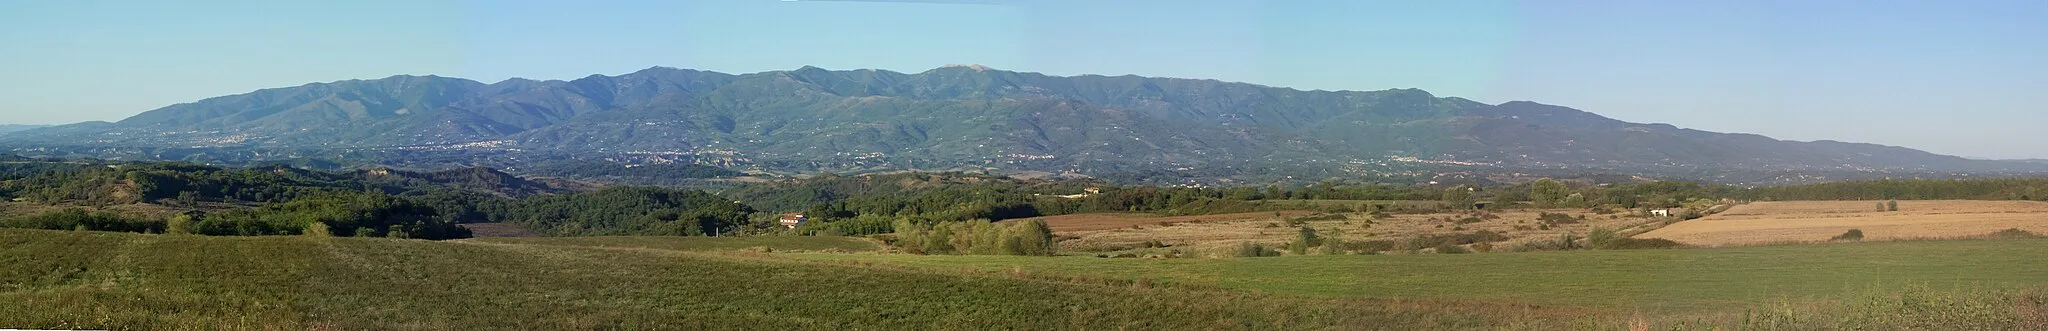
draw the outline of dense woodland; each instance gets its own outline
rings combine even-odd
[[[63,207],[33,215],[0,215],[0,227],[230,235],[288,235],[303,234],[443,239],[468,237],[462,223],[496,222],[516,224],[546,236],[616,235],[861,235],[922,231],[975,232],[973,223],[1078,213],[1119,212],[1190,215],[1312,208],[1327,212],[1427,212],[1485,204],[1490,208],[1641,208],[1698,207],[1726,198],[1749,200],[2048,199],[2048,179],[1884,180],[1753,188],[1666,181],[1598,185],[1545,179],[1513,185],[1316,184],[1292,187],[1275,185],[1214,188],[1123,186],[1092,180],[1042,181],[963,173],[911,173],[851,176],[826,175],[728,187],[719,192],[639,186],[615,186],[574,193],[483,167],[421,173],[382,169],[336,172],[310,171],[283,165],[229,168],[183,163],[144,163],[83,160],[40,160],[11,157],[0,163],[0,201]],[[169,217],[106,212],[104,207],[140,204],[180,211]],[[811,221],[793,231],[776,223],[780,213],[806,213]],[[711,175],[730,174],[693,167],[645,168]],[[1342,200],[1356,203],[1311,203],[1307,200]],[[599,166],[589,166],[604,174],[620,174]],[[1438,201],[1429,205],[1394,201]]]

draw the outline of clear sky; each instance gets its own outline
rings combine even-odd
[[[2048,13],[2048,1],[1623,1],[989,1],[380,1],[65,1],[0,1],[0,123],[48,124],[120,118],[171,104],[271,87],[399,74],[435,74],[492,82],[511,77],[567,80],[593,74],[620,74],[656,65],[739,73],[793,69],[807,64],[833,69],[877,68],[913,73],[953,62],[1062,75],[1095,73],[1221,79],[1304,89],[1351,90],[1414,88],[1491,103],[1525,100],[1569,106],[1628,121],[1659,122],[1712,131],[1759,133],[1783,139],[1872,142],[1982,158],[2048,157]]]

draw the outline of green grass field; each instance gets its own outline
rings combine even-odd
[[[460,240],[466,242],[530,245],[596,247],[609,248],[634,248],[688,251],[706,251],[765,250],[779,252],[800,251],[855,252],[871,252],[881,249],[880,243],[860,238],[843,237],[761,236],[757,237],[530,237],[508,238],[481,238]]]
[[[153,329],[523,329],[1035,329],[1395,329],[1623,329],[1640,322],[1666,329],[1793,330],[1847,328],[1908,329],[1925,328],[2022,329],[2048,327],[2048,294],[1991,290],[2048,283],[2038,267],[2048,240],[1883,243],[1700,250],[1389,256],[1324,256],[1207,260],[915,256],[874,253],[758,253],[751,248],[785,244],[819,248],[854,245],[842,238],[709,239],[705,238],[635,238],[437,242],[370,238],[220,237],[0,229],[0,328]],[[1640,309],[1646,302],[1685,310]],[[1957,285],[1986,291],[1955,291]]]
[[[861,260],[939,269],[995,271],[1024,270],[1048,274],[1155,279],[1165,282],[1293,295],[1330,297],[1462,299],[1512,303],[1612,307],[1676,311],[1726,309],[1783,299],[1798,301],[1837,298],[1853,294],[1921,286],[1942,289],[1991,290],[2048,285],[2048,239],[2011,240],[1916,241],[1710,249],[1546,252],[1439,255],[1366,255],[1223,259],[1108,259],[1088,257],[1033,258],[996,256],[958,256],[797,254],[804,259]]]

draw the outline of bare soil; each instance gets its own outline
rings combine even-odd
[[[1165,218],[1128,214],[1061,215],[1059,221],[1069,224],[1064,230],[1058,225],[1053,225],[1057,234],[1075,238],[1060,242],[1061,249],[1069,251],[1113,251],[1154,240],[1188,252],[1204,252],[1226,250],[1247,242],[1275,245],[1284,244],[1297,238],[1301,230],[1287,221],[1295,218],[1308,219],[1302,225],[1316,230],[1319,236],[1350,241],[1387,240],[1402,242],[1418,236],[1491,231],[1506,235],[1510,240],[1494,244],[1499,247],[1527,241],[1553,240],[1567,233],[1583,236],[1595,227],[1622,229],[1639,226],[1656,220],[1619,214],[1599,215],[1581,209],[1553,209],[1549,210],[1520,210],[1482,213],[1454,212],[1419,214],[1397,214],[1377,219],[1366,213],[1322,214],[1300,211],[1276,216],[1271,212]],[[1548,225],[1537,219],[1544,212],[1572,215],[1576,221]],[[1466,219],[1481,215],[1492,215],[1472,222]]]
[[[1309,211],[1281,211],[1279,212],[1261,212],[1207,215],[1165,217],[1149,214],[1121,213],[1105,213],[1062,215],[1041,218],[1057,233],[1095,230],[1124,229],[1147,226],[1224,221],[1280,217],[1291,217],[1307,215],[1313,213]]]

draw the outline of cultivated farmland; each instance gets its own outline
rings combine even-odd
[[[1136,252],[1142,255],[1178,250],[1200,256],[1231,249],[1244,243],[1282,245],[1300,235],[1296,225],[1314,229],[1320,236],[1353,241],[1378,240],[1405,242],[1418,236],[1448,235],[1486,231],[1502,235],[1508,239],[1494,246],[1512,245],[1525,242],[1554,240],[1568,233],[1583,235],[1595,228],[1626,229],[1653,223],[1657,220],[1618,213],[1600,214],[1581,209],[1537,209],[1498,211],[1450,211],[1416,214],[1316,213],[1298,211],[1249,213],[1182,217],[1149,217],[1127,214],[1092,214],[1046,217],[1059,235],[1074,238],[1060,242],[1061,249],[1071,252],[1115,252],[1150,242],[1173,246],[1169,250],[1149,249]],[[1544,214],[1566,217],[1541,220]]]
[[[1804,201],[1758,202],[1741,205],[1719,214],[1674,224],[1642,234],[1637,238],[1663,238],[1691,245],[1710,246],[1732,246],[1777,243],[1826,241],[1851,229],[1859,229],[1866,240],[1884,240],[1983,236],[2006,229],[2019,229],[2035,233],[2048,233],[2048,202],[2017,201],[1929,200],[1925,201],[1898,201],[1898,211],[1878,211],[1881,201]]]

